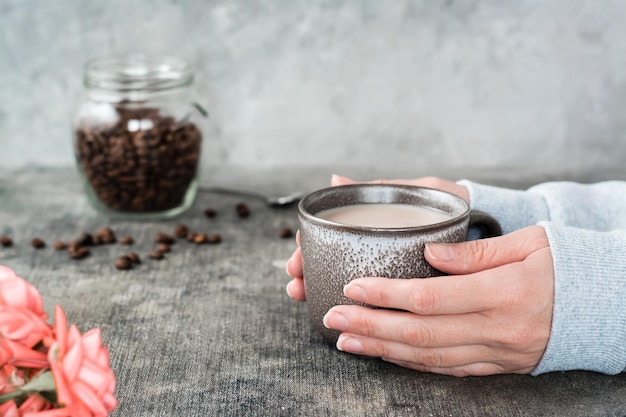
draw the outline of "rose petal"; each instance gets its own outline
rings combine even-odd
[[[39,369],[48,365],[48,360],[47,355],[41,352],[35,351],[18,343],[4,338],[0,338],[0,357],[6,359],[6,352],[11,352],[6,363],[16,366],[29,367]]]
[[[78,374],[80,369],[83,365],[84,358],[82,346],[79,342],[69,348],[65,356],[63,363],[63,370],[69,382],[72,383],[78,378]]]
[[[10,401],[8,402],[0,405],[0,415],[4,417],[20,417],[20,414],[16,405],[14,401]]]
[[[52,363],[51,368],[55,383],[57,395],[57,400],[59,404],[67,405],[72,403],[72,397],[71,388],[64,373],[60,364],[56,363]]]
[[[55,308],[54,318],[55,320],[55,334],[59,349],[60,354],[63,355],[67,348],[67,322],[66,318],[65,313],[61,307],[58,304]]]
[[[41,317],[30,310],[23,307],[17,307],[5,305],[0,305],[0,336],[17,342],[25,345],[28,347],[32,347],[51,335],[51,327]]]
[[[91,411],[96,414],[105,415],[107,414],[107,410],[103,404],[99,395],[88,385],[79,381],[71,385],[75,396],[79,397],[82,403]]]
[[[85,362],[82,367],[79,374],[78,379],[84,383],[92,387],[96,393],[103,394],[109,387],[111,383],[115,378],[113,372],[103,372],[103,369],[99,367],[94,363]]]
[[[26,281],[16,275],[14,271],[4,266],[0,265],[0,305],[7,305],[25,307],[45,319],[47,316],[43,309],[43,300],[37,289]]]
[[[35,394],[31,395],[20,405],[19,410],[23,415],[29,415],[25,413],[37,412],[49,409],[52,405],[40,395]]]

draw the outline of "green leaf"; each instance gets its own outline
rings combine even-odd
[[[0,395],[0,404],[3,404],[9,401],[17,398],[24,394],[21,390],[15,390],[17,391],[10,392],[3,395]]]
[[[46,371],[30,381],[22,387],[22,391],[29,392],[36,392],[55,391],[56,387],[53,376],[51,371]]]
[[[53,376],[51,371],[46,371],[30,381],[19,389],[0,396],[0,404],[34,393],[39,393],[47,399],[56,396],[56,387]]]

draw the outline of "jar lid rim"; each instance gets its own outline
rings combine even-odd
[[[84,83],[87,88],[121,91],[159,91],[186,86],[193,82],[193,70],[187,61],[178,57],[141,54],[129,54],[127,55],[109,55],[97,57],[89,60],[85,65]]]

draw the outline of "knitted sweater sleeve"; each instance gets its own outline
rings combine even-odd
[[[533,375],[552,371],[581,369],[613,374],[626,371],[626,182],[613,181],[587,185],[568,182],[544,183],[524,191],[507,189],[460,181],[469,190],[472,208],[488,212],[502,224],[504,234],[537,223],[545,229],[550,245],[554,263],[555,289],[552,328],[547,348]]]

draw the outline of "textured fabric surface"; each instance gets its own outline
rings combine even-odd
[[[413,372],[379,361],[338,352],[310,330],[305,304],[293,302],[285,293],[284,262],[296,245],[292,239],[280,239],[277,234],[285,226],[297,228],[295,209],[268,209],[258,200],[211,194],[200,194],[193,208],[178,219],[161,222],[135,222],[111,221],[96,213],[88,204],[73,170],[28,170],[0,173],[0,234],[11,234],[16,244],[10,248],[0,247],[0,261],[34,284],[42,294],[47,312],[51,312],[55,304],[62,304],[69,319],[83,331],[100,326],[117,377],[119,406],[112,416],[511,416],[626,416],[626,375],[608,376],[591,372],[553,372],[534,377],[523,375],[458,378]],[[92,231],[108,225],[120,236],[132,235],[136,242],[131,248],[142,256],[143,263],[131,271],[116,271],[112,261],[129,249],[118,244],[94,248],[91,257],[81,261],[70,260],[65,252],[57,252],[50,246],[55,239],[68,240],[85,231]],[[159,231],[172,233],[177,223],[186,223],[192,230],[221,233],[223,241],[218,245],[195,246],[186,242],[177,242],[163,261],[150,261],[146,255],[154,246],[152,239]],[[237,218],[233,205],[245,200],[252,210],[248,219]],[[35,251],[28,242],[37,235],[47,241],[48,248]],[[209,206],[219,211],[215,219],[206,219],[201,212]]]

